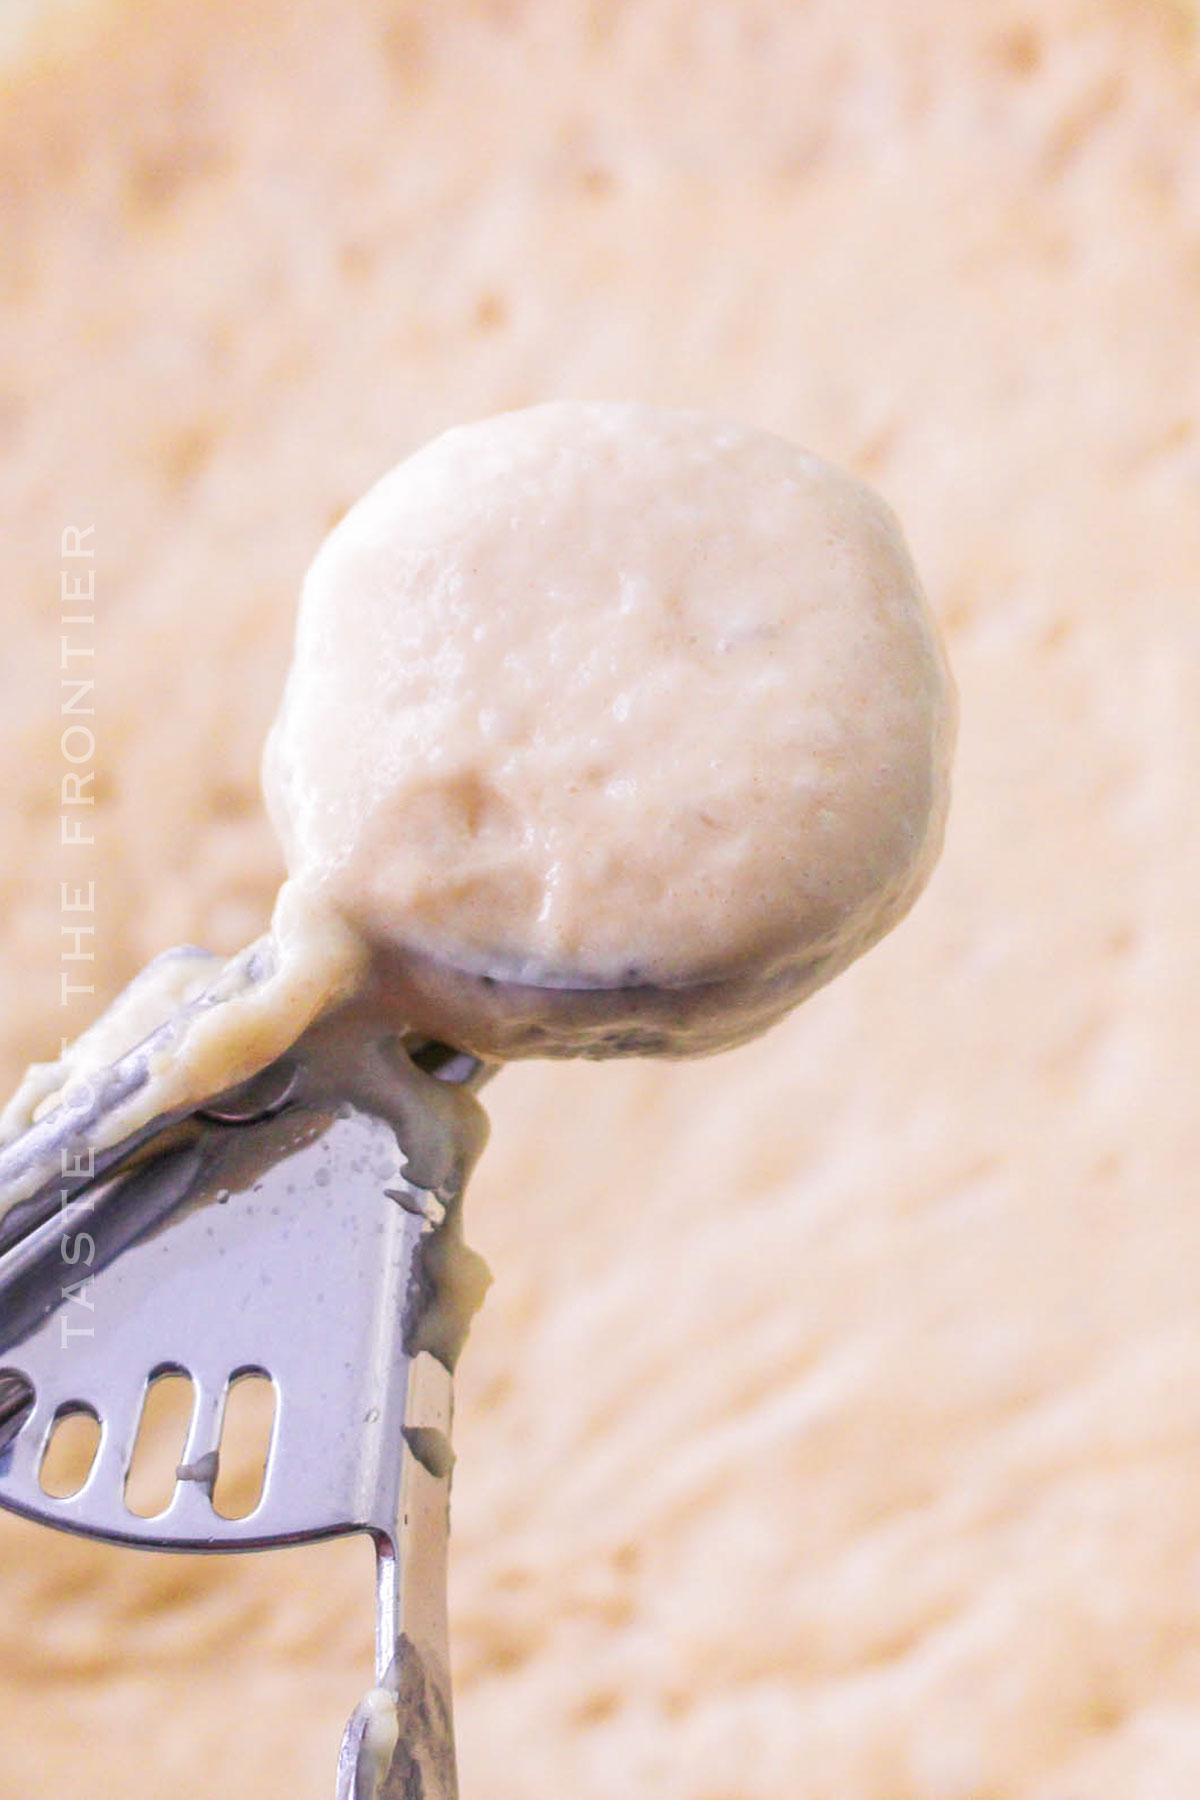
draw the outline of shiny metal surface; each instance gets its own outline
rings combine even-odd
[[[252,1550],[363,1530],[377,1548],[377,1679],[400,1709],[399,1739],[387,1770],[376,1769],[352,1719],[339,1768],[339,1800],[453,1800],[455,1786],[445,1605],[453,1367],[468,1320],[447,1304],[447,1283],[483,1292],[458,1228],[463,1182],[483,1139],[482,1114],[463,1089],[483,1078],[480,1066],[431,1046],[428,1075],[390,1046],[341,1032],[305,1039],[293,1057],[201,1114],[168,1122],[159,1140],[87,1186],[65,1188],[59,1206],[0,1255],[0,1504],[45,1524],[126,1544],[194,1551]],[[191,1375],[196,1401],[171,1503],[154,1519],[138,1518],[125,1503],[125,1483],[149,1381],[167,1370]],[[245,1372],[266,1373],[276,1389],[276,1417],[260,1502],[245,1519],[222,1518],[212,1505],[229,1386]],[[73,1498],[55,1499],[41,1487],[41,1463],[57,1419],[83,1409],[100,1420],[100,1446],[85,1484]]]

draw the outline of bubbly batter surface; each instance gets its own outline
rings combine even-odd
[[[925,896],[889,938],[760,1040],[711,1060],[516,1063],[487,1092],[493,1135],[468,1192],[467,1231],[496,1277],[457,1374],[452,1633],[463,1800],[1187,1800],[1200,1791],[1200,1111],[1197,1107],[1200,362],[1197,358],[1200,44],[1175,0],[638,1],[138,0],[60,62],[14,75],[0,111],[5,234],[0,266],[0,495],[6,524],[0,714],[3,1091],[87,1023],[162,946],[193,941],[230,956],[265,929],[284,869],[259,800],[258,764],[289,660],[297,591],[319,542],[379,474],[456,422],[555,400],[642,398],[751,421],[855,471],[894,503],[949,643],[963,711],[946,851]],[[216,1794],[227,1800],[329,1800],[336,1739],[370,1681],[370,1549],[356,1544],[225,1560],[127,1555],[0,1518],[0,1797],[10,1800]],[[96,524],[97,774],[91,848],[61,843],[60,546],[64,527]],[[61,885],[96,878],[95,993],[59,1008]]]

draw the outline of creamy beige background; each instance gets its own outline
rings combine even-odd
[[[899,510],[945,628],[963,696],[956,811],[934,887],[893,938],[761,1044],[697,1066],[518,1067],[491,1090],[495,1135],[471,1196],[472,1235],[497,1277],[461,1371],[453,1606],[465,1800],[1176,1800],[1200,1790],[1200,1117],[1195,1101],[1200,703],[1200,55],[1185,14],[1166,5],[854,0],[388,5],[359,0],[194,0],[87,14],[35,77],[19,64],[2,98],[4,658],[1,1049],[6,1083],[85,1015],[58,1009],[58,539],[64,525],[96,523],[101,786],[95,858],[102,996],[170,941],[233,949],[260,929],[279,867],[255,793],[258,747],[281,685],[299,576],[328,524],[386,465],[449,422],[560,395],[712,406],[792,436],[872,479]],[[369,1555],[357,1544],[236,1563],[186,1563],[95,1549],[0,1521],[0,1798],[315,1800],[330,1793],[337,1734],[368,1673]]]

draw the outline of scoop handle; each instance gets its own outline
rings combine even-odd
[[[347,1726],[339,1758],[337,1800],[458,1800],[448,1643],[447,1590],[451,1449],[452,1377],[448,1369],[425,1356],[416,1363],[410,1380],[395,1531],[377,1534],[376,1688],[363,1699]]]
[[[336,1800],[459,1800],[448,1677],[430,1663],[412,1641],[402,1637],[397,1645],[395,1662],[387,1685],[371,1691],[357,1707],[346,1728],[339,1755]]]

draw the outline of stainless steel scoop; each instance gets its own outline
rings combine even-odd
[[[376,1690],[350,1720],[339,1761],[337,1800],[454,1800],[456,1789],[446,1619],[446,1577],[453,1366],[487,1280],[461,1240],[460,1209],[464,1183],[485,1136],[485,1118],[471,1094],[489,1070],[445,1048],[364,1032],[361,1023],[320,1025],[260,1077],[187,1116],[164,1119],[94,1161],[75,1152],[74,1172],[35,1190],[9,1222],[0,1261],[0,1505],[60,1529],[160,1550],[247,1551],[365,1530],[377,1551]],[[195,1404],[171,1502],[155,1519],[139,1518],[127,1504],[126,1479],[150,1382],[168,1370],[191,1377]],[[261,1498],[247,1518],[223,1518],[214,1505],[228,1394],[247,1372],[270,1377],[277,1405]],[[44,1457],[58,1422],[82,1411],[100,1422],[99,1448],[83,1486],[70,1498],[54,1498],[43,1486]],[[7,1164],[45,1167],[50,1134],[43,1128],[36,1144],[9,1146]]]

